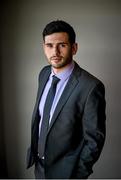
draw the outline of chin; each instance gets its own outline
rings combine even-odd
[[[63,66],[63,64],[55,63],[49,63],[53,66],[52,67],[59,69],[57,68],[62,68]]]
[[[57,65],[53,64],[55,65],[52,64],[52,67],[56,69],[59,69],[63,67],[64,66]]]

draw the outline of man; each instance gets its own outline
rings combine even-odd
[[[27,166],[28,168],[35,164],[35,178],[62,179],[70,179],[87,178],[92,172],[92,168],[94,164],[98,159],[102,150],[104,144],[105,136],[105,93],[104,86],[101,81],[84,70],[73,60],[73,56],[77,53],[77,44],[75,41],[75,33],[72,27],[68,23],[58,20],[47,24],[43,32],[43,44],[44,52],[50,65],[43,68],[39,76],[39,85],[37,97],[32,119],[31,147],[28,149],[27,162]]]

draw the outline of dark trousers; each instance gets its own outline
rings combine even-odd
[[[45,179],[44,166],[44,160],[42,159],[38,159],[36,163],[35,164],[35,169],[34,174],[35,172],[35,178],[38,179]]]

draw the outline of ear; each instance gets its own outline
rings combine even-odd
[[[72,46],[72,54],[75,55],[78,49],[78,44],[77,43],[73,43]]]

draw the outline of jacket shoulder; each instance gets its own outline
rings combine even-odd
[[[103,88],[101,89],[105,89],[103,82],[95,76],[93,75],[89,72],[82,68],[77,64],[76,65],[76,69],[75,71],[76,77],[79,83],[79,86],[83,89],[89,90],[93,89],[98,86],[101,87]]]
[[[103,84],[102,81],[95,76],[90,73],[87,71],[83,69],[82,70],[82,78],[86,80],[84,81],[87,81],[89,83],[99,84]]]
[[[51,70],[51,66],[49,65],[44,67],[43,67],[39,74],[39,80],[45,76],[45,74],[50,72]]]
[[[80,76],[78,76],[81,81],[83,78],[83,81],[89,84],[91,83],[94,84],[92,83],[97,84],[103,84],[102,81],[92,74],[79,66],[80,65],[76,64],[76,68],[78,69],[78,75]]]

